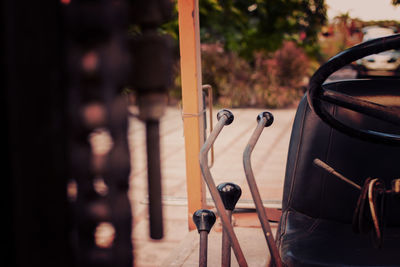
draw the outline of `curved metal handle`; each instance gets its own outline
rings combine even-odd
[[[243,163],[247,181],[249,186],[256,209],[268,246],[271,256],[275,264],[275,266],[279,267],[283,266],[271,229],[266,212],[262,203],[262,200],[255,180],[251,165],[251,154],[264,128],[270,126],[273,121],[273,115],[268,112],[263,112],[257,116],[258,123],[256,128],[251,137],[244,151],[243,156]]]
[[[246,267],[248,266],[243,253],[240,247],[239,243],[224,207],[224,205],[217,189],[208,166],[208,159],[207,154],[213,144],[224,126],[230,124],[233,120],[233,114],[228,110],[222,110],[217,114],[218,122],[213,130],[202,147],[200,151],[200,166],[203,177],[209,189],[211,195],[213,199],[224,229],[227,233],[231,243],[235,255],[240,267]]]
[[[207,84],[202,86],[203,91],[206,91],[207,89],[208,99],[209,112],[209,116],[210,134],[213,130],[213,90],[211,85],[210,85]],[[209,165],[210,170],[214,164],[214,146],[212,146],[211,149],[211,161]]]

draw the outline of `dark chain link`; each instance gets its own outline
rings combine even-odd
[[[124,83],[129,65],[127,50],[125,46],[127,27],[126,2],[121,0],[71,1],[66,7],[66,24],[68,35],[67,43],[69,79],[69,114],[70,130],[69,134],[70,176],[76,183],[77,195],[72,204],[74,223],[72,234],[77,266],[133,266],[131,233],[132,223],[130,202],[127,195],[129,184],[130,162],[127,138],[127,114],[126,101],[120,96],[120,90]],[[100,142],[91,142],[92,135],[102,136]],[[97,188],[100,180],[103,189]],[[99,150],[99,145],[104,147]]]

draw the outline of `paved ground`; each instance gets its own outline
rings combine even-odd
[[[135,266],[143,267],[170,266],[196,266],[198,254],[198,237],[196,232],[189,233],[187,218],[185,164],[183,125],[180,110],[176,108],[168,108],[161,124],[161,150],[163,182],[165,237],[162,241],[151,241],[148,236],[146,167],[145,154],[144,125],[136,119],[132,117],[129,135],[131,144],[133,169],[132,174],[130,195],[134,217],[133,240],[134,240]],[[264,130],[252,155],[252,166],[263,199],[275,204],[280,202],[282,194],[282,187],[287,151],[295,109],[287,110],[272,110],[275,120],[272,126]],[[232,109],[236,119],[232,124],[224,128],[215,144],[215,163],[211,171],[217,183],[231,181],[241,186],[243,192],[240,204],[246,206],[246,203],[251,202],[250,193],[246,184],[242,164],[242,154],[249,138],[256,126],[256,116],[263,110],[255,109]],[[246,257],[253,260],[252,266],[260,266],[265,265],[267,250],[264,239],[258,240],[263,236],[255,215],[250,215],[244,219],[240,216],[235,218],[239,240],[242,244]],[[217,223],[210,235],[209,266],[220,265],[219,260],[221,228]],[[258,243],[262,245],[250,246]]]
[[[180,109],[175,108],[168,108],[161,122],[161,137],[165,234],[165,238],[161,241],[151,241],[148,236],[146,168],[144,130],[143,124],[132,117],[129,137],[133,156],[132,161],[133,167],[130,196],[132,200],[132,206],[134,217],[133,234],[135,258],[135,265],[139,267],[180,266],[198,266],[198,237],[196,231],[189,232],[187,218],[184,140],[183,125]],[[252,155],[252,166],[263,201],[268,200],[268,205],[279,205],[281,200],[283,179],[285,170],[287,151],[295,109],[272,110],[275,120],[272,126],[264,130]],[[251,203],[250,193],[245,181],[245,177],[242,167],[242,154],[246,144],[256,125],[256,116],[264,110],[254,109],[232,109],[235,119],[233,123],[223,129],[215,144],[215,163],[211,171],[217,184],[224,182],[234,182],[242,187],[243,193],[239,205],[245,206]],[[256,215],[254,214],[235,215],[234,220],[238,237],[250,266],[264,266],[268,253]],[[220,266],[220,250],[221,226],[217,222],[210,234],[208,266]],[[351,67],[347,66],[328,77],[328,81],[354,78],[357,74]],[[232,266],[237,266],[234,259]],[[273,214],[276,218],[279,214]]]

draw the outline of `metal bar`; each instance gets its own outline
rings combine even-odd
[[[199,254],[199,267],[207,267],[208,241],[208,232],[206,231],[200,231],[200,235]]]
[[[198,231],[200,235],[199,254],[199,266],[207,266],[208,236],[209,233],[216,220],[216,218],[215,214],[211,210],[201,209],[196,211],[193,215],[193,221],[196,226]]]
[[[257,126],[250,139],[244,151],[243,156],[243,163],[247,180],[252,196],[261,225],[266,239],[271,256],[276,266],[283,266],[271,229],[266,212],[262,203],[261,197],[257,186],[251,166],[251,154],[262,132],[265,127],[267,120],[264,116],[259,121]]]
[[[163,219],[161,197],[161,177],[160,154],[159,126],[159,120],[146,120],[146,139],[148,171],[148,183],[149,205],[150,236],[151,238],[156,239],[161,239],[163,236]]]
[[[221,266],[226,267],[230,267],[231,265],[231,247],[227,231],[223,230],[222,237],[222,245],[221,262]],[[230,210],[226,210],[230,223],[231,223],[232,219],[232,211]]]
[[[208,187],[215,204],[217,210],[224,228],[226,230],[239,265],[239,266],[243,267],[248,266],[241,248],[232,226],[230,222],[223,203],[208,167],[208,161],[207,154],[228,119],[227,115],[223,115],[218,122],[208,138],[202,147],[200,151],[200,167],[205,181]]]
[[[361,190],[361,186],[360,186],[336,171],[331,167],[319,159],[317,157],[313,162],[315,165],[332,174],[343,181],[347,183],[355,188],[359,190]]]
[[[208,100],[209,112],[209,116],[210,134],[213,130],[213,90],[211,85],[210,85],[207,84],[202,86],[202,89],[208,91]],[[209,167],[211,169],[214,163],[214,146],[212,146],[211,149],[211,161]]]
[[[199,22],[198,5],[198,0],[178,0],[179,20],[180,49],[182,89],[182,99],[183,119],[185,142],[186,171],[188,204],[188,222],[190,231],[196,228],[192,221],[191,217],[196,210],[206,207],[205,185],[202,179],[198,158],[199,152],[201,147],[204,142],[202,112],[201,68],[200,47]]]

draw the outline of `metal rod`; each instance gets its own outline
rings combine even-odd
[[[205,85],[203,85],[202,89],[205,90],[207,89],[208,91],[208,100],[209,112],[209,116],[210,134],[213,130],[213,95],[212,86],[207,84]],[[211,149],[211,161],[209,167],[211,169],[214,163],[214,146],[212,146]]]
[[[392,123],[396,125],[400,125],[400,109],[397,107],[386,106],[368,101],[356,98],[346,94],[334,91],[328,90],[323,90],[322,97],[326,101],[349,109],[355,111]]]
[[[161,183],[160,149],[159,130],[159,120],[146,120],[146,145],[147,149],[148,179],[149,210],[150,232],[150,237],[153,239],[161,239],[163,236],[163,218],[162,209],[161,194],[162,192]]]
[[[218,185],[217,188],[223,202],[226,212],[231,224],[232,220],[232,214],[239,199],[242,193],[240,186],[230,182],[226,182]],[[226,267],[230,267],[231,263],[231,247],[227,232],[223,229],[222,238],[221,261],[221,266]]]
[[[275,266],[279,267],[283,266],[271,229],[265,209],[262,203],[261,197],[255,180],[251,165],[251,154],[267,122],[267,118],[262,117],[259,121],[257,126],[250,139],[244,151],[243,156],[243,163],[247,180],[252,196],[256,209],[268,246],[271,256],[275,264]]]
[[[355,188],[359,190],[361,190],[361,186],[360,186],[336,171],[331,167],[324,162],[317,158],[312,162],[315,164],[315,165],[332,174],[338,178],[349,184]]]
[[[210,231],[216,220],[216,216],[215,215],[212,211],[204,209],[201,209],[196,211],[193,215],[193,221],[195,224],[197,228],[200,235],[199,254],[199,266],[207,266],[208,241],[208,235]]]
[[[199,267],[207,267],[207,263],[208,245],[208,232],[206,231],[200,231],[200,235],[199,254]]]
[[[216,208],[221,219],[222,224],[225,230],[226,230],[236,257],[240,267],[246,267],[248,266],[241,248],[232,226],[226,213],[224,205],[220,196],[217,190],[213,179],[208,166],[208,161],[207,154],[228,119],[227,115],[222,115],[220,119],[206,141],[202,147],[200,151],[200,167],[205,181],[209,189],[211,195],[214,201]]]
[[[221,266],[226,267],[230,267],[231,265],[231,247],[227,231],[223,230],[222,237],[222,241]],[[231,223],[232,219],[232,211],[230,210],[226,210],[230,223]]]

